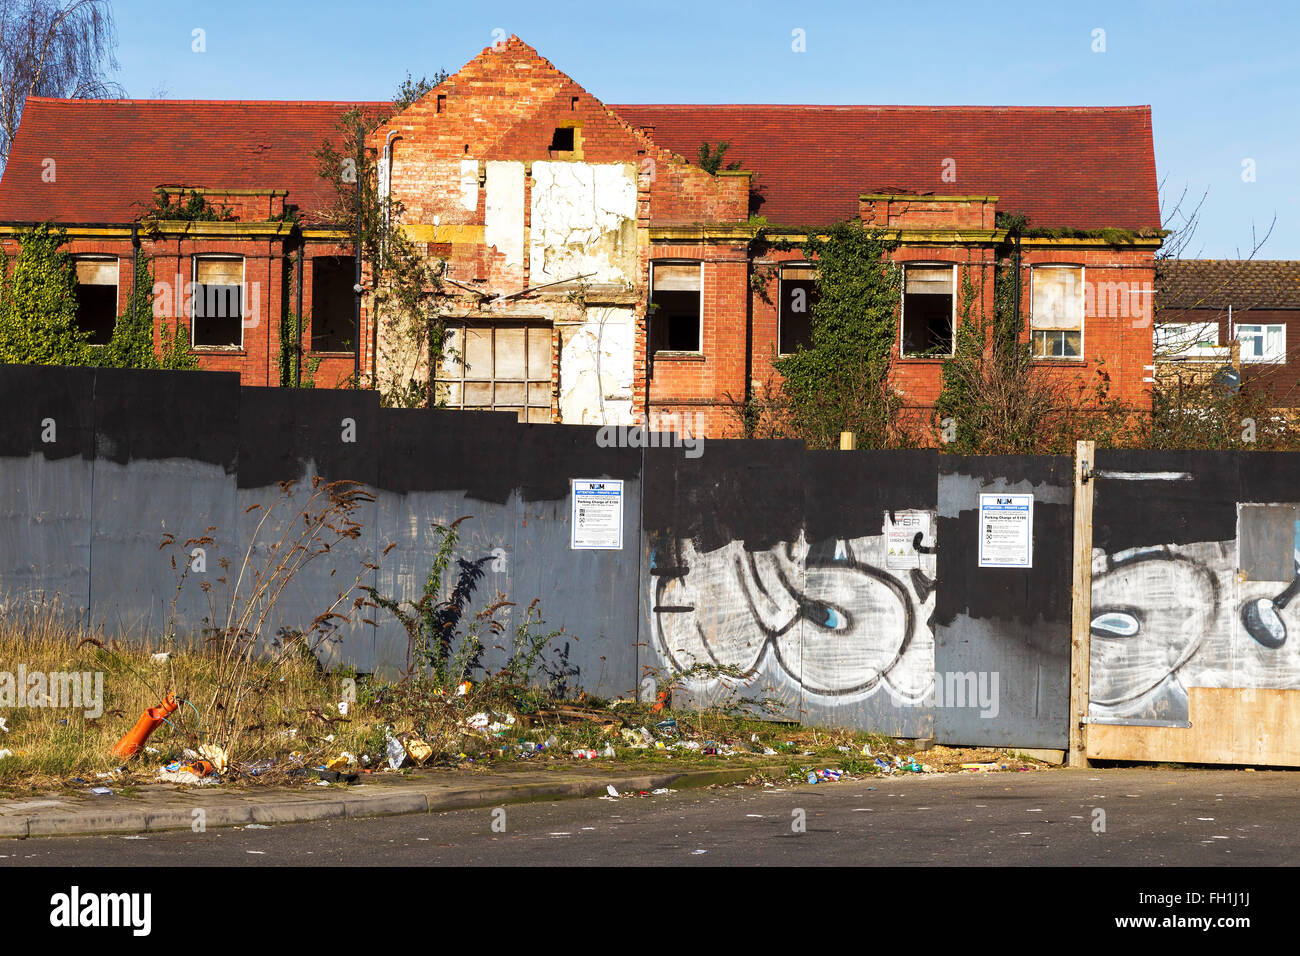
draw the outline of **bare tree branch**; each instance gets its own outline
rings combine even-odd
[[[99,98],[125,95],[120,85],[105,78],[106,74],[117,70],[117,35],[110,0],[0,0],[0,170],[6,163],[29,96],[84,98]]]

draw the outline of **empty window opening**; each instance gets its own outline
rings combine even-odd
[[[812,310],[817,298],[815,267],[809,264],[782,265],[779,280],[779,318],[778,343],[779,353],[783,355],[793,354],[799,347],[810,348],[812,344],[811,325]]]
[[[355,348],[355,259],[342,256],[316,256],[312,260],[311,350],[319,352],[352,352]]]
[[[77,325],[80,331],[89,334],[89,345],[107,345],[111,340],[117,317],[118,289],[118,259],[78,259],[75,264],[76,284]]]
[[[1082,359],[1083,291],[1083,268],[1073,266],[1040,266],[1032,268],[1031,281],[1031,326],[1033,357],[1044,359]]]
[[[574,127],[556,127],[549,148],[552,153],[572,153],[575,149],[575,135],[576,131]]]
[[[902,315],[901,351],[903,355],[911,357],[947,356],[953,354],[953,333],[955,317],[955,266],[913,266],[909,265],[905,267]]]
[[[1248,363],[1257,363],[1270,362],[1285,363],[1286,357],[1285,324],[1238,324],[1236,328],[1236,337],[1240,343],[1240,361]]]
[[[239,258],[202,258],[194,260],[194,291],[192,300],[191,319],[194,347],[241,347],[242,341],[243,272],[245,263]]]
[[[438,94],[436,98],[436,112],[440,114],[446,112],[446,106],[447,98],[445,94]]]
[[[702,263],[652,263],[651,313],[649,325],[649,350],[652,355],[658,351],[701,352],[702,298]]]
[[[435,398],[438,405],[453,409],[515,412],[520,421],[549,423],[551,419],[552,330],[549,325],[538,323],[501,323],[497,324],[469,324],[448,328],[435,383]]]
[[[579,102],[579,96],[571,96],[571,111],[577,111]]]

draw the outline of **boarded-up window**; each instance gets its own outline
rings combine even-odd
[[[808,263],[782,265],[779,282],[779,315],[778,346],[780,355],[793,354],[799,346],[811,347],[811,313],[817,297],[816,282],[816,268]]]
[[[1083,294],[1083,268],[1071,266],[1041,266],[1032,268],[1031,291],[1031,327],[1034,357],[1050,359],[1078,359],[1082,357]]]
[[[516,414],[522,422],[551,422],[552,329],[548,324],[469,324],[448,329],[443,358],[439,364],[435,393],[437,404],[456,409],[508,411]]]
[[[316,256],[312,260],[311,350],[321,352],[351,352],[355,350],[355,259],[351,257],[331,256]]]
[[[701,352],[702,296],[702,264],[698,262],[687,263],[653,263],[651,271],[651,311],[649,335],[649,350],[652,355],[658,351]]]
[[[905,269],[901,327],[901,350],[903,355],[916,357],[951,355],[953,350],[953,333],[955,310],[955,268],[950,265],[906,265]]]
[[[93,345],[105,345],[110,342],[116,322],[118,297],[118,260],[114,258],[78,258],[75,264],[76,277],[77,323],[79,329],[90,336],[89,343]]]
[[[242,258],[195,258],[194,263],[194,291],[192,301],[193,343],[195,347],[238,347],[242,345],[242,320],[244,263]]]

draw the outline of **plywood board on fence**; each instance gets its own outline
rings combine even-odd
[[[1220,688],[1188,688],[1190,728],[1151,727],[1089,724],[1087,736],[1088,758],[1165,762],[1300,766],[1300,736],[1294,730],[1300,726],[1300,690]]]

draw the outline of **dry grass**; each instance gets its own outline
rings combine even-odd
[[[0,747],[13,753],[0,761],[0,785],[51,786],[78,777],[91,781],[123,763],[109,753],[118,739],[134,725],[145,709],[159,705],[170,690],[186,701],[203,701],[221,681],[223,661],[220,651],[178,647],[172,640],[167,661],[152,658],[163,642],[120,643],[99,633],[85,633],[58,605],[44,604],[0,611],[0,669],[15,675],[20,665],[28,675],[73,672],[102,676],[102,715],[87,716],[88,707],[25,706],[0,708],[9,732],[0,734]],[[336,741],[347,744],[349,725],[336,722],[343,677],[323,674],[314,660],[303,656],[276,664],[267,659],[253,659],[249,666],[249,682],[260,689],[254,699],[243,703],[245,740],[239,762],[242,767],[293,750],[323,753],[330,744],[322,739],[336,728]],[[140,755],[129,763],[147,767],[150,779],[161,763],[180,758],[183,750],[211,740],[211,729],[190,706],[183,703],[152,736],[147,744],[157,752]]]

